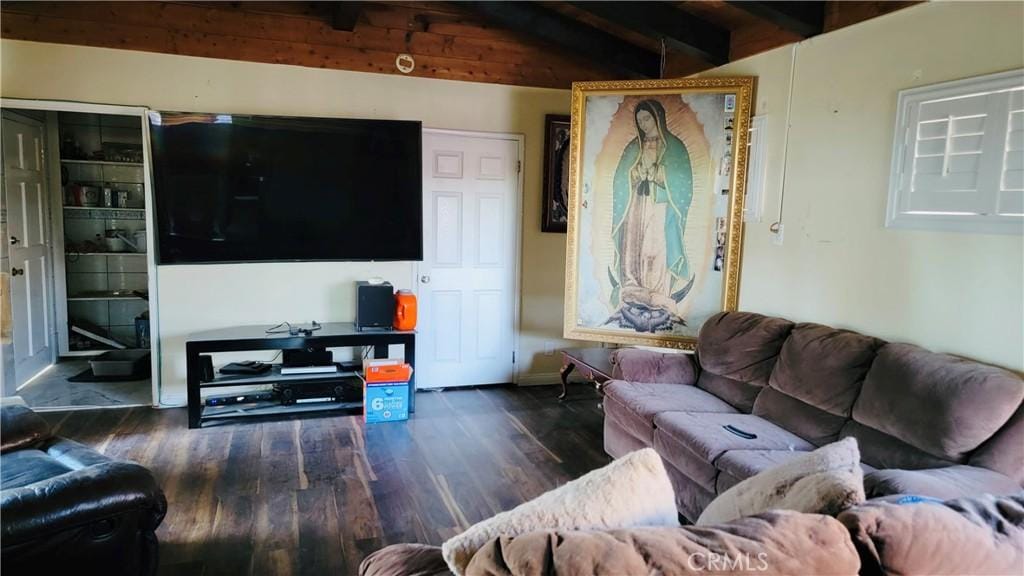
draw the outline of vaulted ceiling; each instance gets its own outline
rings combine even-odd
[[[4,38],[347,70],[400,74],[395,63],[398,54],[409,54],[415,62],[413,76],[568,89],[572,81],[623,78],[680,77],[858,22],[916,3],[905,1],[840,1],[816,2],[703,0],[683,2],[68,2],[3,2],[0,6],[0,35]]]

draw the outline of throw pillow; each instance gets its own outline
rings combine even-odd
[[[516,536],[537,530],[588,530],[626,528],[644,526],[677,526],[678,522],[673,489],[660,457],[653,449],[646,448],[634,452],[519,506],[478,523],[444,543],[442,547],[444,558],[452,572],[461,576],[473,555],[488,541],[499,536]]]
[[[772,509],[781,509],[834,515],[865,500],[862,468],[856,439],[849,437],[793,459],[779,466],[764,471],[737,484],[715,498],[699,517],[696,524],[701,525],[725,523],[738,518],[763,512]]]

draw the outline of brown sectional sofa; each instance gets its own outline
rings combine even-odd
[[[769,511],[718,525],[695,527],[646,527],[615,530],[573,531],[545,530],[497,537],[485,544],[470,560],[465,576],[637,575],[644,574],[786,575],[899,576],[910,574],[949,575],[978,574],[1019,576],[1024,568],[1024,493],[1011,496],[986,495],[937,503],[928,501],[905,504],[876,500],[842,512],[837,518],[782,510]],[[416,544],[396,544],[370,554],[361,564],[359,576],[451,576],[439,547]]]
[[[662,457],[674,484],[680,514],[694,521],[713,498],[738,482],[802,453],[850,435],[858,439],[868,497],[905,493],[947,499],[984,493],[1008,494],[1020,491],[1024,482],[1024,380],[1007,370],[905,344],[891,343],[850,331],[743,312],[723,312],[707,320],[700,333],[695,356],[623,348],[615,354],[616,379],[605,385],[604,448],[613,458],[643,447],[653,447]],[[728,425],[757,438],[747,438],[723,428]]]

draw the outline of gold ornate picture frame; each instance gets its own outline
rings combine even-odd
[[[710,315],[737,307],[742,243],[747,147],[755,81],[752,77],[574,83],[572,91],[570,168],[564,337],[571,339],[694,350],[698,329]]]

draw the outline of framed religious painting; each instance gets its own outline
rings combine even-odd
[[[738,298],[748,134],[754,88],[754,77],[574,83],[572,92],[565,326],[565,338],[694,350],[699,327],[711,316],[723,310],[736,310]]]
[[[542,232],[565,233],[567,228],[569,191],[570,115],[545,115],[544,177],[543,188]]]

